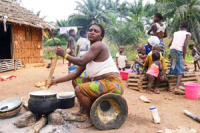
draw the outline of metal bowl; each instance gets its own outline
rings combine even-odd
[[[11,99],[7,99],[5,100],[0,102],[0,112],[6,112],[14,109],[20,106],[22,102],[22,99],[20,98],[9,98]]]

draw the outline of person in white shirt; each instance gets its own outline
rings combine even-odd
[[[127,58],[125,54],[123,53],[124,49],[123,45],[122,47],[121,45],[119,48],[119,51],[116,55],[116,63],[119,70],[121,70],[125,71],[125,68],[127,64]]]
[[[79,52],[80,53],[80,57],[81,57],[88,51],[90,47],[90,43],[88,39],[87,38],[87,32],[85,30],[81,30],[80,32],[80,36],[81,36],[79,40],[77,42],[77,51],[76,55],[77,57]]]
[[[180,94],[182,93],[180,89],[179,88],[179,84],[180,86],[182,76],[184,76],[184,61],[186,53],[188,40],[191,38],[191,34],[188,32],[187,31],[188,29],[188,25],[187,21],[183,21],[180,26],[180,30],[174,33],[173,37],[169,45],[170,48],[171,64],[170,74],[175,75],[178,77],[177,80],[176,85],[174,89],[175,93],[179,93]],[[184,92],[183,93],[184,95]]]

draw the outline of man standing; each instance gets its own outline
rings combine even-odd
[[[76,56],[78,56],[78,52],[80,52],[80,57],[84,57],[82,56],[89,50],[90,44],[89,40],[87,38],[87,32],[85,30],[81,30],[80,33],[80,38],[77,42],[77,49]]]
[[[72,51],[69,53],[69,55],[74,56],[75,56],[74,51],[75,53],[75,38],[74,40],[75,34],[75,30],[74,29],[70,29],[69,32],[70,38],[69,36],[68,42],[68,46],[66,47]],[[71,64],[71,62],[69,62],[69,67]]]

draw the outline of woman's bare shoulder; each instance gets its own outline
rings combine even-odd
[[[108,48],[107,47],[105,43],[101,41],[98,41],[94,43],[90,46],[93,47],[94,47],[97,48],[95,47],[102,48],[106,48],[104,47]]]

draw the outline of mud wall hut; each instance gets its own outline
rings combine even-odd
[[[45,25],[45,22],[41,19],[39,18],[30,11],[28,10],[16,3],[14,3],[8,0],[0,0],[0,60],[5,60],[9,59],[20,60],[23,64],[36,63],[43,63],[44,59],[43,60],[42,47],[43,49],[42,40],[42,31],[44,27],[41,25]]]

